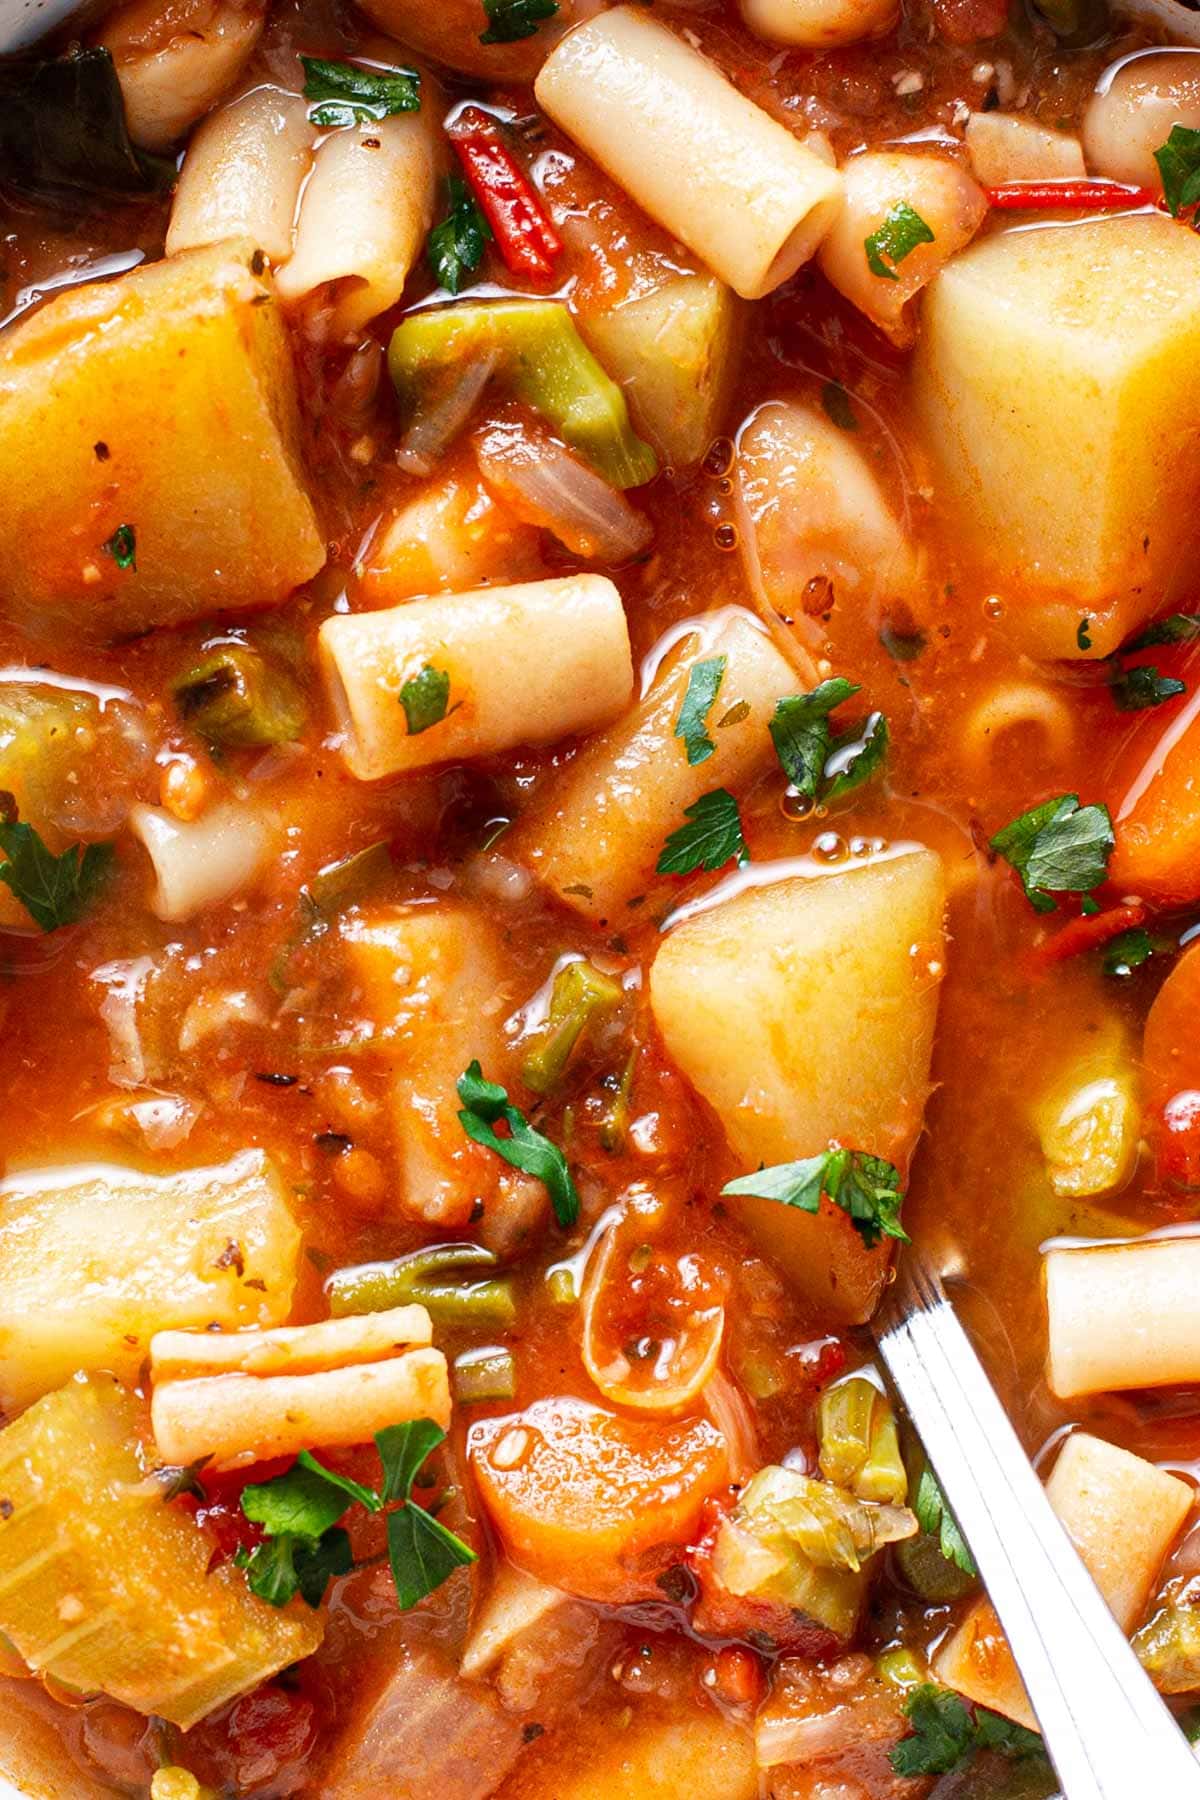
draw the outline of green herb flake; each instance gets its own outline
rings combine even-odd
[[[863,241],[869,270],[877,277],[897,281],[896,266],[921,244],[935,242],[935,235],[924,220],[906,201],[900,200],[891,206],[879,227]]]
[[[1105,975],[1115,979],[1127,979],[1161,949],[1168,946],[1156,941],[1144,928],[1134,927],[1121,933],[1109,941],[1104,950],[1102,958],[1102,968]]]
[[[1090,630],[1091,620],[1089,616],[1084,616],[1079,622],[1076,633],[1077,647],[1083,652],[1089,651],[1092,647],[1092,640],[1090,636]]]
[[[465,1133],[475,1142],[501,1156],[509,1165],[535,1177],[546,1186],[558,1224],[566,1229],[575,1223],[579,1212],[579,1195],[563,1152],[530,1124],[525,1115],[509,1101],[506,1088],[483,1078],[480,1062],[473,1060],[456,1085],[463,1109],[457,1115]],[[494,1129],[499,1122],[507,1124],[509,1136],[502,1136]]]
[[[103,553],[110,555],[120,570],[136,570],[136,536],[135,527],[130,524],[120,524],[102,547]]]
[[[1176,613],[1154,622],[1124,647],[1125,653],[1132,653],[1152,647],[1174,645],[1193,642],[1200,638],[1200,615]]]
[[[768,1167],[724,1185],[722,1195],[767,1198],[815,1215],[819,1208],[822,1193],[847,1213],[868,1249],[885,1236],[905,1242],[909,1241],[899,1219],[903,1198],[898,1170],[890,1163],[862,1152],[838,1148],[794,1162]]]
[[[1166,142],[1154,152],[1163,186],[1164,195],[1170,214],[1177,217],[1181,211],[1193,206],[1200,200],[1200,130],[1174,124]]]
[[[1174,677],[1163,676],[1154,665],[1144,664],[1131,667],[1118,667],[1111,676],[1110,689],[1115,704],[1119,710],[1129,712],[1150,709],[1187,693],[1186,683]]]
[[[966,1768],[980,1750],[1018,1762],[1047,1761],[1041,1736],[986,1709],[969,1706],[958,1693],[925,1682],[907,1694],[902,1708],[913,1729],[889,1754],[894,1773],[907,1777],[946,1774]]]
[[[964,1574],[975,1578],[978,1572],[971,1553],[931,1468],[925,1463],[918,1480],[913,1501],[913,1508],[922,1531],[937,1540],[942,1556]]]
[[[560,11],[556,0],[483,0],[483,8],[489,22],[488,30],[480,35],[479,41],[484,44],[502,44],[521,40],[535,35],[544,22],[554,17]]]
[[[0,864],[0,880],[13,892],[45,934],[78,921],[88,909],[107,880],[113,864],[113,848],[110,843],[74,844],[57,856],[49,850],[34,826],[0,814],[0,849],[6,860]]]
[[[481,263],[487,243],[493,239],[492,229],[463,179],[452,175],[448,181],[449,209],[445,218],[430,233],[427,248],[428,259],[435,278],[443,289],[455,296],[459,293],[468,276],[473,275]]]
[[[852,407],[849,392],[841,382],[834,380],[824,382],[821,391],[822,405],[831,422],[840,429],[847,431],[856,431],[860,425]]]
[[[366,121],[382,121],[390,116],[418,110],[421,104],[419,72],[408,68],[370,69],[348,63],[301,56],[305,74],[304,97],[317,103],[309,108],[309,118],[312,123],[325,128],[343,127]]]
[[[779,761],[789,781],[800,796],[816,801],[833,740],[829,717],[833,710],[860,691],[856,685],[842,678],[830,678],[808,693],[779,698],[769,726],[770,735]]]
[[[990,839],[990,847],[997,851],[1019,875],[1028,900],[1042,914],[1056,910],[1055,894],[1088,894],[1106,878],[1108,860],[1116,843],[1108,807],[1098,803],[1081,807],[1077,794],[1059,795],[1026,812]]]
[[[861,731],[838,737],[827,760],[822,774],[825,785],[822,799],[831,801],[844,797],[866,783],[882,768],[890,743],[887,721],[882,712],[876,711],[869,715]]]
[[[669,835],[655,866],[658,874],[689,874],[698,870],[715,871],[733,859],[741,866],[750,859],[736,799],[726,789],[718,788],[703,795],[690,807],[684,809],[685,823]]]
[[[705,721],[717,697],[725,673],[727,658],[721,655],[692,664],[687,686],[674,729],[674,736],[683,740],[689,765],[698,765],[712,755],[716,747],[705,728]]]
[[[409,735],[419,735],[439,723],[447,716],[447,706],[450,690],[450,678],[449,673],[426,663],[418,674],[407,679],[400,688],[399,701],[404,711]]]

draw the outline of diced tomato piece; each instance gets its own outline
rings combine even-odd
[[[1047,936],[1030,954],[1029,963],[1034,972],[1043,971],[1059,963],[1102,946],[1125,931],[1143,925],[1147,910],[1142,904],[1129,904],[1111,908],[1096,914],[1078,916]]]

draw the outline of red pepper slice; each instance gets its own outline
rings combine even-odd
[[[1030,962],[1035,970],[1044,970],[1070,958],[1102,946],[1125,931],[1144,925],[1147,910],[1142,904],[1125,904],[1091,915],[1082,915],[1071,919],[1058,932],[1042,941],[1031,953]]]
[[[990,207],[1001,209],[1039,210],[1046,209],[1082,210],[1115,210],[1158,203],[1160,197],[1155,190],[1106,180],[1012,182],[984,189]]]
[[[465,177],[494,234],[496,245],[507,268],[515,274],[544,281],[553,277],[556,260],[564,248],[526,174],[501,139],[496,121],[478,106],[465,106],[447,130]]]

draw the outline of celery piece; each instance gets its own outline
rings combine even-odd
[[[643,485],[658,472],[655,452],[632,431],[624,395],[586,347],[565,305],[546,299],[496,302],[472,302],[410,314],[393,332],[388,355],[390,374],[402,404],[411,413],[419,412],[434,396],[449,364],[493,359],[496,381],[531,406],[613,486],[622,489]]]
[[[822,1392],[819,1411],[820,1469],[827,1480],[843,1487],[859,1499],[903,1505],[907,1497],[907,1475],[901,1455],[894,1414],[888,1397],[864,1376],[854,1376]]]
[[[896,1646],[880,1653],[876,1659],[876,1672],[881,1680],[902,1693],[906,1693],[928,1682],[930,1678],[928,1669],[912,1651],[901,1646]]]
[[[220,647],[173,682],[173,695],[181,718],[211,745],[227,748],[261,747],[296,740],[304,729],[305,709],[300,689],[291,676],[249,646],[233,644]]]
[[[522,1066],[522,1078],[526,1086],[539,1095],[548,1094],[561,1080],[567,1065],[582,1036],[592,1023],[611,1014],[621,1000],[622,990],[619,984],[583,959],[568,962],[555,976],[547,1020],[538,1040],[528,1053]]]
[[[213,1542],[183,1509],[163,1499],[160,1484],[148,1479],[138,1449],[144,1422],[141,1404],[109,1376],[78,1377],[37,1402],[0,1434],[0,1626],[31,1668],[81,1693],[102,1692],[142,1713],[157,1715],[184,1728],[317,1648],[324,1632],[321,1616],[300,1605],[278,1610],[256,1599],[230,1562],[209,1570]]]
[[[611,1153],[621,1153],[625,1150],[629,1125],[630,1100],[638,1053],[637,1048],[631,1052],[619,1081],[613,1089],[613,1098],[606,1108],[599,1127],[598,1136],[602,1148]],[[605,1085],[610,1085],[607,1077]]]
[[[513,1399],[516,1391],[516,1374],[513,1354],[505,1348],[486,1347],[465,1351],[455,1358],[453,1366],[453,1390],[456,1401],[469,1403]]]
[[[513,1324],[517,1314],[511,1279],[494,1276],[472,1281],[445,1280],[448,1272],[475,1267],[495,1267],[496,1257],[473,1243],[432,1246],[392,1261],[372,1263],[336,1270],[326,1286],[333,1317],[387,1310],[405,1304],[424,1304],[436,1324]]]
[[[1134,1649],[1158,1690],[1169,1694],[1190,1692],[1200,1686],[1200,1578],[1190,1577],[1171,1582],[1154,1612],[1132,1639]]]
[[[933,1604],[946,1604],[964,1597],[978,1586],[978,1578],[961,1569],[943,1554],[937,1537],[924,1532],[897,1546],[893,1553],[899,1573],[906,1584],[922,1599]]]

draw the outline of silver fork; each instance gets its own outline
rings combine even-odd
[[[1200,1800],[1200,1764],[1156,1692],[1062,1528],[945,1293],[941,1280],[913,1247],[902,1254],[897,1280],[872,1328],[882,1355],[966,1538],[1010,1644],[1066,1800]]]

